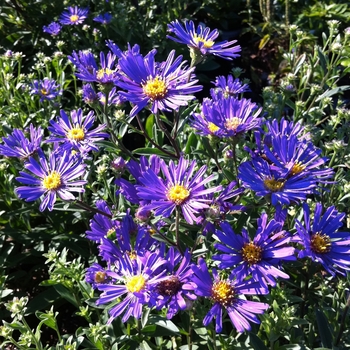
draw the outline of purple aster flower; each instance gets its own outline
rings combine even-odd
[[[267,294],[268,290],[257,283],[251,280],[246,281],[238,279],[233,279],[232,275],[227,279],[221,279],[215,269],[212,270],[214,280],[209,272],[205,260],[199,259],[199,266],[191,266],[194,273],[192,280],[197,286],[195,293],[199,296],[208,298],[214,303],[210,310],[205,317],[203,321],[204,326],[208,326],[214,317],[216,318],[216,332],[219,333],[223,331],[223,310],[226,310],[232,323],[239,333],[252,329],[249,322],[260,323],[256,315],[261,314],[269,307],[268,304],[259,302],[244,300],[239,296],[257,294]]]
[[[109,23],[110,23],[111,19],[112,21],[113,16],[109,13],[104,13],[106,14],[101,14],[94,18],[93,21],[95,21],[101,23],[105,25]]]
[[[321,203],[316,203],[314,218],[311,222],[310,209],[307,204],[303,204],[304,216],[304,226],[296,219],[296,227],[298,235],[300,239],[299,243],[303,244],[303,248],[299,253],[298,258],[309,258],[313,261],[320,263],[324,268],[327,271],[333,276],[337,273],[344,275],[346,274],[344,270],[350,270],[350,232],[342,232],[337,230],[343,226],[343,220],[346,213],[338,213],[334,206],[329,207],[322,216],[323,209]]]
[[[215,173],[203,179],[203,178],[208,167],[202,166],[194,175],[194,170],[196,166],[196,160],[189,164],[189,161],[181,157],[177,166],[171,161],[168,167],[162,159],[160,165],[165,180],[157,176],[155,172],[151,169],[145,172],[142,177],[137,180],[143,185],[136,187],[138,197],[149,202],[148,208],[154,210],[156,216],[161,215],[168,218],[176,208],[181,208],[184,217],[187,222],[191,224],[200,220],[195,216],[199,211],[208,207],[208,203],[210,203],[210,199],[205,198],[205,195],[220,191],[222,187],[218,186],[207,189],[203,186],[214,179]]]
[[[61,26],[56,22],[52,22],[47,26],[43,26],[43,32],[45,32],[53,36],[55,36],[59,34],[61,30]]]
[[[188,301],[193,301],[197,298],[193,292],[196,286],[190,279],[193,273],[190,263],[191,263],[191,255],[187,250],[183,256],[171,247],[166,258],[169,274],[166,279],[163,280],[154,286],[153,292],[154,294],[155,304],[158,310],[162,309],[163,307],[167,308],[167,319],[171,319],[178,311],[185,310],[188,306]]]
[[[107,126],[104,124],[100,125],[94,129],[92,129],[95,120],[93,111],[90,112],[84,117],[82,109],[71,111],[70,117],[61,109],[60,114],[61,118],[58,118],[57,122],[53,120],[50,121],[51,126],[47,127],[52,135],[48,138],[47,142],[58,142],[63,143],[63,147],[66,149],[73,149],[86,152],[92,150],[97,151],[99,147],[94,143],[110,136],[106,133],[102,132]]]
[[[287,137],[286,135],[273,137],[271,141],[271,149],[265,145],[264,150],[265,159],[269,161],[274,167],[278,167],[281,172],[281,177],[290,177],[299,174],[315,178],[319,182],[326,182],[325,180],[333,177],[334,171],[329,168],[322,168],[328,159],[320,157],[321,150],[315,148],[311,142],[301,141],[295,135]]]
[[[95,303],[98,305],[109,303],[113,305],[109,311],[110,317],[107,324],[110,324],[115,318],[123,313],[122,322],[125,322],[132,316],[138,319],[142,316],[142,306],[149,303],[151,290],[154,285],[158,284],[166,273],[166,261],[155,252],[143,257],[138,256],[132,261],[127,254],[119,261],[119,265],[113,270],[107,272],[107,276],[111,281],[107,284],[99,284],[97,288],[103,292]]]
[[[62,13],[59,20],[62,25],[75,25],[82,24],[87,17],[89,10],[86,8],[80,8],[77,6],[73,6],[75,7],[68,7],[68,9]]]
[[[182,56],[177,57],[174,61],[175,51],[171,51],[166,61],[160,64],[155,62],[154,56],[157,51],[153,50],[144,57],[130,48],[118,61],[121,73],[120,80],[115,84],[128,92],[122,91],[119,94],[135,105],[130,112],[130,117],[134,116],[149,104],[153,114],[159,111],[167,111],[178,110],[180,106],[186,106],[190,100],[196,98],[193,94],[201,90],[203,86],[195,85],[199,80],[193,80],[193,72],[195,68],[187,68],[182,60]]]
[[[39,127],[35,128],[31,123],[29,127],[24,132],[29,132],[29,140],[22,131],[18,129],[14,129],[12,134],[8,135],[2,138],[4,145],[0,145],[0,154],[7,157],[17,157],[21,159],[26,159],[30,156],[37,152],[40,148],[41,143],[43,134],[43,130]]]
[[[72,56],[68,56],[69,60],[77,67],[79,73],[75,73],[76,76],[83,81],[88,82],[96,82],[102,84],[112,84],[116,83],[118,79],[118,75],[116,67],[116,56],[108,51],[107,56],[102,52],[100,54],[100,62],[101,68],[99,69],[93,54],[90,52],[86,52],[80,51],[77,53],[73,50]]]
[[[234,96],[238,95],[238,94],[250,91],[248,84],[243,84],[238,78],[234,79],[232,75],[227,75],[227,79],[223,76],[218,76],[215,81],[214,83],[216,87],[215,89],[211,89],[212,93],[211,94],[213,99],[215,99],[216,94],[219,90],[220,91],[224,94],[225,97]]]
[[[121,188],[117,192],[117,194],[121,193],[127,200],[134,204],[140,204],[140,199],[137,194],[137,191],[135,187],[138,184],[140,184],[139,180],[150,167],[157,175],[160,170],[160,158],[154,155],[150,155],[149,159],[144,156],[141,156],[139,162],[130,159],[126,165],[127,169],[136,180],[136,185],[122,178],[117,178],[114,183]]]
[[[279,203],[283,205],[306,200],[306,196],[315,192],[317,186],[317,182],[316,178],[301,173],[291,176],[281,177],[283,172],[271,168],[268,162],[261,158],[251,159],[253,160],[242,163],[239,167],[238,176],[242,183],[243,187],[248,188],[256,192],[257,196],[268,196],[273,206],[275,206]]]
[[[107,272],[106,271],[103,267],[96,263],[92,264],[87,270],[85,279],[87,283],[90,283],[95,290],[97,288],[99,284],[108,282]]]
[[[227,98],[221,98],[214,101],[210,99],[204,99],[201,113],[194,113],[192,116],[191,126],[196,129],[199,134],[205,136],[214,135],[223,138],[230,138],[242,135],[248,131],[258,127],[261,121],[259,117],[261,110],[256,104],[246,99],[237,99],[233,97],[229,97]]]
[[[99,97],[98,95],[90,84],[84,84],[82,89],[83,91],[83,98],[84,102],[90,105],[94,105],[95,104],[99,101]]]
[[[217,243],[213,246],[218,250],[224,252],[224,254],[213,255],[213,260],[219,261],[219,269],[228,268],[233,269],[231,273],[238,276],[243,279],[251,274],[255,281],[259,282],[263,287],[268,288],[267,283],[273,286],[277,285],[274,279],[279,278],[289,279],[288,275],[282,271],[280,265],[282,261],[296,260],[294,248],[288,245],[291,239],[289,233],[282,230],[283,223],[272,220],[268,223],[266,214],[262,214],[257,222],[258,226],[256,233],[252,241],[246,229],[242,229],[242,235],[235,234],[229,223],[225,222],[221,223],[221,230],[215,230],[216,239],[221,243]]]
[[[184,26],[177,20],[168,24],[168,31],[172,33],[177,37],[168,36],[166,37],[176,42],[187,45],[191,49],[203,56],[211,54],[229,60],[241,56],[238,54],[241,50],[240,45],[233,46],[238,40],[228,41],[223,41],[215,43],[215,41],[219,35],[219,33],[217,29],[210,31],[210,28],[199,25],[196,30],[193,21],[185,21]]]
[[[104,200],[98,200],[96,203],[96,208],[102,213],[96,213],[90,221],[90,230],[86,231],[86,237],[91,240],[97,242],[101,242],[102,238],[108,238],[114,240],[116,237],[116,229],[120,226],[120,222],[116,220],[112,220],[112,214],[110,209],[107,204]]]
[[[62,90],[60,90],[60,85],[56,83],[57,82],[53,79],[45,78],[42,80],[34,80],[31,87],[30,94],[40,96],[40,101],[47,100],[52,100],[56,98],[58,96],[62,94]]]
[[[39,157],[39,163],[32,157],[30,157],[28,163],[25,164],[25,168],[31,173],[23,172],[18,172],[21,176],[16,178],[16,180],[30,186],[25,186],[17,187],[15,191],[19,198],[24,199],[28,202],[36,200],[43,196],[42,202],[39,208],[41,212],[46,209],[52,212],[57,195],[65,201],[75,200],[75,196],[70,192],[85,192],[82,186],[86,184],[86,180],[74,180],[83,176],[85,172],[85,164],[75,160],[69,153],[63,153],[62,157],[55,153],[51,153],[48,162],[43,152],[39,149],[38,153]]]

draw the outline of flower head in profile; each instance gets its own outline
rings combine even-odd
[[[193,94],[201,90],[203,86],[195,85],[198,81],[193,79],[193,74],[194,68],[188,68],[182,60],[182,56],[175,58],[175,50],[171,51],[166,61],[161,63],[155,62],[154,56],[157,51],[153,50],[144,57],[133,48],[130,48],[126,53],[120,53],[121,57],[118,62],[120,69],[120,80],[115,84],[126,91],[120,91],[120,94],[128,101],[135,105],[130,112],[130,117],[134,116],[141,110],[149,106],[153,114],[159,111],[169,111],[178,110],[180,106],[186,106],[190,100],[196,98]],[[113,51],[118,51],[115,47]]]
[[[97,285],[98,289],[103,292],[95,303],[98,305],[111,303],[112,305],[109,311],[110,318],[107,323],[109,324],[117,317],[124,313],[122,318],[122,322],[126,322],[132,316],[138,319],[142,316],[142,307],[150,302],[150,295],[152,287],[161,281],[166,272],[166,263],[164,259],[160,257],[158,253],[155,252],[143,257],[136,256],[133,262],[127,254],[120,260],[118,266],[112,267],[110,271],[107,270],[107,276],[109,280],[107,284],[101,284]]]
[[[19,129],[14,129],[12,133],[6,137],[2,138],[4,144],[0,146],[0,155],[8,157],[17,157],[21,159],[26,159],[30,156],[37,152],[40,148],[43,134],[43,129],[39,128],[41,127],[35,128],[31,123],[29,127],[25,131],[25,133]],[[24,134],[28,133],[29,138]]]
[[[28,202],[36,200],[43,196],[41,204],[39,208],[41,212],[46,209],[52,211],[58,195],[64,201],[75,200],[75,196],[70,192],[76,192],[80,193],[84,192],[83,186],[87,182],[84,180],[76,180],[84,175],[85,171],[85,165],[78,161],[69,153],[63,153],[63,156],[56,153],[51,153],[48,162],[46,157],[40,149],[38,152],[39,158],[39,162],[32,157],[30,157],[24,168],[29,172],[20,171],[20,176],[15,179],[28,186],[23,186],[17,187],[15,191],[19,198],[24,199]]]
[[[237,42],[236,40],[228,41],[215,42],[219,35],[219,31],[216,29],[212,31],[207,27],[199,25],[196,29],[193,21],[186,21],[183,25],[177,20],[168,24],[168,31],[174,34],[176,37],[168,36],[166,37],[181,44],[185,44],[196,53],[196,52],[203,56],[210,55],[210,54],[218,56],[222,58],[230,60],[240,56],[241,47],[238,45],[233,45]]]
[[[233,97],[225,98],[221,93],[221,98],[214,100],[208,99],[204,99],[201,113],[194,113],[192,117],[191,126],[196,129],[199,134],[204,136],[213,135],[222,138],[232,138],[242,135],[248,131],[256,128],[260,125],[261,119],[259,116],[261,109],[254,103],[244,98],[240,99]]]
[[[218,186],[207,188],[203,187],[215,178],[215,174],[204,177],[207,167],[203,165],[195,174],[196,161],[190,162],[182,157],[176,166],[171,160],[168,167],[161,159],[160,166],[165,179],[160,178],[152,169],[148,170],[137,180],[142,184],[136,187],[138,197],[148,202],[148,208],[154,210],[155,215],[161,215],[168,218],[176,208],[180,208],[186,221],[191,224],[201,219],[194,214],[198,214],[200,210],[207,208],[210,201],[205,195],[220,191],[222,187]]]
[[[48,100],[52,100],[54,99],[58,96],[62,94],[62,90],[60,89],[60,85],[56,83],[57,82],[53,79],[45,78],[42,80],[34,80],[31,86],[30,93],[31,94],[40,96],[40,101]]]
[[[232,96],[236,96],[239,94],[250,91],[248,84],[245,84],[241,82],[238,78],[234,79],[232,75],[228,75],[227,78],[223,76],[218,76],[215,81],[214,84],[215,84],[215,88],[211,90],[211,95],[214,100],[216,95],[219,91],[220,92],[226,97]]]
[[[154,286],[153,292],[156,306],[158,310],[162,309],[163,307],[167,308],[167,318],[170,319],[179,311],[187,308],[186,300],[193,301],[197,298],[194,292],[196,285],[190,280],[193,273],[191,266],[191,255],[187,250],[183,256],[172,247],[171,247],[166,257],[168,269],[168,273],[167,277]]]
[[[324,269],[334,276],[337,273],[345,275],[346,271],[350,270],[350,232],[342,232],[337,230],[343,226],[343,220],[346,213],[339,213],[334,206],[328,207],[322,215],[323,208],[320,203],[316,203],[313,221],[311,220],[310,207],[306,204],[303,205],[304,215],[304,226],[296,220],[296,227],[299,238],[299,243],[303,244],[303,249],[299,253],[298,258],[309,258],[313,261],[320,263]]]
[[[77,25],[82,24],[87,17],[89,10],[86,8],[80,8],[77,6],[73,6],[75,7],[68,7],[68,9],[62,13],[59,20],[62,25]]]
[[[252,275],[253,279],[268,288],[267,283],[273,286],[277,285],[276,284],[275,278],[280,278],[289,279],[288,275],[282,271],[280,265],[282,261],[296,260],[294,255],[295,249],[288,245],[291,239],[289,234],[282,230],[282,224],[274,220],[267,222],[267,215],[263,214],[258,220],[258,228],[253,239],[250,239],[248,232],[244,228],[241,235],[235,234],[229,223],[225,222],[221,223],[221,230],[215,230],[215,237],[221,243],[217,243],[213,246],[219,251],[224,252],[223,254],[214,255],[213,260],[219,261],[219,269],[228,268],[232,269],[232,274],[239,276],[242,278]]]
[[[87,152],[91,150],[97,151],[98,149],[96,142],[109,137],[109,135],[103,131],[106,127],[105,123],[100,125],[94,129],[92,129],[95,120],[93,110],[86,115],[83,115],[83,111],[80,109],[76,110],[72,110],[69,117],[62,109],[60,112],[60,117],[57,121],[51,120],[48,129],[51,133],[51,135],[46,142],[58,142],[62,144],[63,148],[68,150],[73,149],[83,152]]]
[[[101,14],[94,18],[93,21],[98,22],[105,25],[110,23],[113,17],[110,13],[103,13],[105,14]]]
[[[217,319],[215,328],[218,333],[222,332],[223,328],[223,310],[226,310],[229,317],[238,332],[243,332],[251,329],[249,321],[255,323],[261,323],[256,315],[261,314],[268,308],[268,304],[254,301],[249,301],[242,298],[244,295],[261,294],[267,294],[269,291],[258,283],[251,280],[247,280],[233,279],[232,275],[226,279],[221,278],[215,269],[212,270],[213,278],[209,273],[208,268],[204,260],[200,258],[198,266],[192,266],[193,273],[192,280],[197,286],[195,293],[200,296],[210,299],[213,305],[205,317],[203,321],[204,326],[208,326],[213,319]]]
[[[69,60],[75,65],[78,71],[75,75],[80,79],[85,82],[94,82],[102,84],[114,84],[118,79],[118,75],[116,67],[116,56],[109,51],[106,56],[102,51],[100,54],[100,69],[95,59],[94,55],[90,52],[79,51],[78,53],[73,50],[72,56],[68,56]]]
[[[116,238],[116,229],[120,226],[120,222],[112,219],[112,214],[110,208],[104,200],[98,200],[96,203],[96,207],[99,212],[95,214],[93,218],[90,221],[90,230],[86,230],[86,237],[91,240],[98,243],[104,238],[109,238],[113,240]]]
[[[52,22],[47,26],[43,26],[43,32],[47,33],[53,36],[55,36],[59,34],[61,30],[62,27],[56,22]]]

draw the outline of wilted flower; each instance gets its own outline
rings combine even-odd
[[[43,32],[45,32],[53,36],[55,36],[59,34],[61,30],[61,26],[56,22],[52,22],[47,26],[43,26]]]

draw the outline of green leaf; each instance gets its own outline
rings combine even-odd
[[[325,97],[329,97],[334,95],[340,92],[345,91],[349,89],[350,89],[350,85],[344,85],[346,86],[342,86],[329,90],[328,90],[318,97],[316,101],[317,102],[325,98]]]
[[[270,39],[270,34],[266,34],[261,40],[259,44],[259,50],[260,50],[267,44]]]
[[[161,327],[166,329],[171,332],[175,333],[179,333],[179,330],[175,324],[171,321],[167,319],[160,316],[155,315],[151,315],[149,318],[149,324],[154,324]]]
[[[264,344],[261,339],[257,338],[259,337],[253,333],[251,333],[249,334],[250,340],[250,344],[253,346],[254,350],[268,350],[266,346]]]
[[[321,65],[322,69],[325,75],[327,72],[327,70],[328,60],[322,51],[320,47],[318,47],[318,55]]]
[[[319,309],[316,309],[316,317],[319,333],[319,335],[321,339],[322,346],[332,349],[332,343],[333,337],[329,322],[324,312]]]
[[[153,126],[155,123],[155,118],[154,114],[151,114],[147,119],[145,125],[145,129],[146,133],[149,137],[153,139],[154,137],[153,130]]]
[[[159,149],[146,147],[147,148],[139,148],[134,150],[133,152],[134,154],[147,155],[152,155],[154,154],[159,155],[164,157],[168,157],[170,156],[160,150]]]
[[[54,286],[55,290],[65,299],[76,307],[78,308],[79,306],[75,299],[70,291],[61,284],[58,284]]]
[[[185,149],[185,153],[187,154],[191,154],[192,152],[192,148],[196,148],[198,142],[197,137],[192,131],[188,138]]]

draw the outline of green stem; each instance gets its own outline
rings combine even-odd
[[[346,306],[345,306],[344,310],[340,324],[340,326],[338,334],[334,344],[334,346],[337,346],[339,343],[345,327],[345,323],[347,314],[350,306],[350,295],[347,300]]]
[[[175,223],[176,241],[176,245],[179,251],[183,256],[184,254],[184,253],[181,247],[180,242],[180,229],[179,231],[180,223],[180,210],[178,205],[176,208],[176,219]]]
[[[43,348],[41,342],[37,340],[35,335],[26,321],[24,317],[22,319],[23,324],[24,324],[28,331],[31,335],[33,342],[36,346],[36,349],[39,350],[43,350]]]
[[[177,155],[168,151],[164,149],[151,139],[147,133],[141,121],[138,116],[137,114],[136,117],[136,118],[143,135],[154,147],[160,150],[169,156],[173,158],[177,158]]]
[[[113,216],[96,208],[91,207],[90,205],[86,203],[81,201],[82,200],[77,200],[73,202],[73,203],[79,207],[90,212],[97,213],[98,213],[107,217],[111,219],[112,219]],[[71,203],[70,201],[69,203]]]

